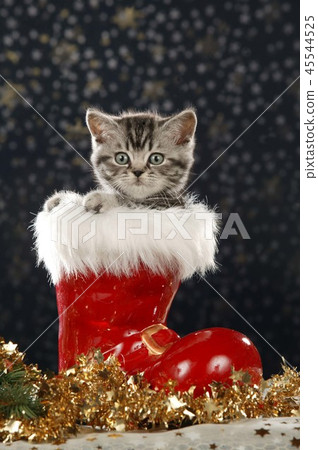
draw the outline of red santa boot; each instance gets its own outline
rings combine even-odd
[[[195,384],[199,393],[212,381],[229,382],[231,369],[249,371],[253,382],[259,381],[262,369],[259,354],[248,338],[232,330],[214,329],[198,331],[180,339],[176,333],[166,327],[167,315],[181,280],[215,267],[214,257],[216,249],[216,215],[204,205],[189,202],[185,208],[176,207],[165,210],[133,209],[122,206],[101,214],[92,215],[84,210],[81,197],[73,193],[65,193],[61,204],[50,212],[41,212],[35,221],[36,243],[39,260],[44,262],[57,289],[57,299],[60,323],[59,336],[59,369],[63,370],[74,364],[77,354],[86,353],[93,347],[100,347],[106,359],[112,353],[118,357],[124,369],[130,373],[145,371],[145,375],[154,387],[162,387],[169,378],[175,378],[181,391]]]
[[[155,363],[159,356],[180,337],[175,332],[166,328],[166,319],[174,296],[180,284],[179,278],[170,272],[163,276],[149,273],[144,267],[129,276],[123,275],[119,276],[102,273],[99,277],[93,274],[83,277],[73,277],[59,281],[56,288],[59,317],[59,370],[65,370],[74,364],[76,356],[82,353],[86,354],[91,348],[100,348],[105,357],[113,354],[117,356],[123,367],[128,373],[134,373],[142,371],[150,365]]]

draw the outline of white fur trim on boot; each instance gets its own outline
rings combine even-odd
[[[143,264],[152,272],[164,274],[168,269],[179,272],[181,280],[187,278],[197,272],[202,274],[208,270],[216,269],[215,255],[217,250],[217,241],[218,221],[216,213],[203,204],[190,199],[185,207],[176,206],[164,210],[139,207],[133,209],[126,206],[115,207],[105,212],[95,214],[86,211],[83,205],[83,197],[73,192],[61,192],[61,202],[50,211],[43,211],[38,214],[34,222],[35,242],[39,263],[43,262],[50,274],[52,282],[56,285],[62,277],[84,275],[90,271],[98,274],[103,271],[117,275],[123,274],[130,275]]]

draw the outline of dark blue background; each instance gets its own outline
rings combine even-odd
[[[298,29],[299,13],[297,3],[290,1],[263,0],[251,1],[154,1],[116,2],[112,0],[60,2],[49,0],[3,0],[0,9],[3,48],[0,54],[0,72],[85,158],[89,159],[90,139],[84,124],[85,109],[92,104],[112,113],[131,107],[138,109],[155,108],[166,115],[190,105],[197,107],[198,121],[195,174],[200,174],[298,76]],[[296,82],[191,188],[212,205],[217,204],[225,222],[230,212],[238,212],[252,239],[246,241],[236,235],[220,242],[219,260],[221,271],[206,278],[270,343],[294,365],[298,365],[299,353],[299,236],[299,194],[298,139],[299,82]],[[0,169],[1,309],[0,334],[18,343],[23,351],[57,316],[53,287],[49,286],[45,269],[35,267],[36,259],[28,226],[48,195],[56,189],[71,189],[85,192],[95,186],[90,168],[4,81],[0,80],[1,119],[0,123],[1,165]],[[246,333],[260,349],[266,377],[280,370],[280,357],[202,280],[194,278],[181,286],[172,308],[168,324],[181,334],[212,326],[230,327]],[[43,368],[57,369],[57,325],[55,325],[27,351],[28,361],[37,362]]]

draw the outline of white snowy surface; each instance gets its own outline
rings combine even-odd
[[[79,450],[85,449],[108,450],[114,449],[127,450],[159,450],[163,449],[182,450],[208,450],[212,449],[225,450],[252,450],[257,449],[274,450],[299,448],[299,418],[289,418],[260,419],[249,419],[223,424],[208,424],[191,426],[177,430],[150,432],[92,432],[90,428],[84,428],[77,436],[60,445],[38,444],[19,441],[10,445],[10,450],[20,449],[39,450],[49,449],[62,450],[74,449]]]

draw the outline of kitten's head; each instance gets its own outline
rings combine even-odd
[[[151,197],[179,194],[185,186],[193,163],[194,137],[197,121],[195,113],[192,109],[187,109],[176,115],[164,118],[154,113],[148,112],[141,113],[129,112],[117,116],[109,115],[95,109],[88,109],[86,117],[87,124],[92,136],[92,153],[91,160],[98,180],[102,186],[106,188],[110,186],[123,195],[135,200],[140,200]]]

